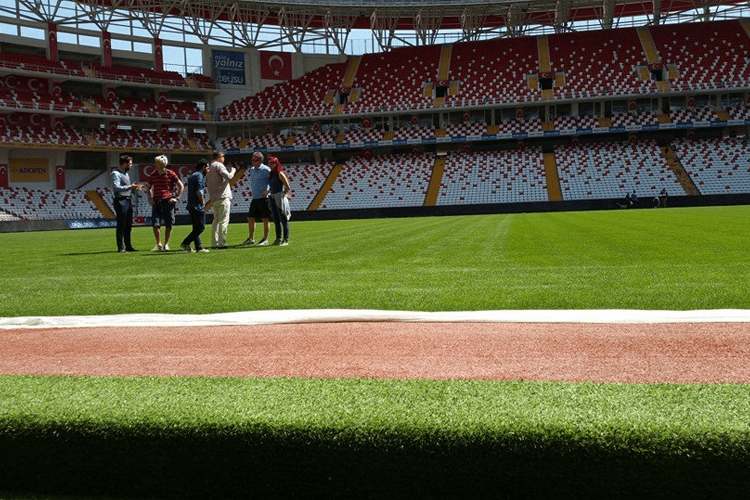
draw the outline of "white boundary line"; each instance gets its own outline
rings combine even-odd
[[[518,310],[431,312],[370,310],[319,309],[307,310],[253,311],[199,315],[157,314],[135,314],[100,316],[0,317],[0,330],[20,329],[106,327],[171,327],[251,325],[302,323],[369,322],[477,322],[502,323],[594,323],[598,324],[697,323],[750,323],[750,310],[731,309],[678,311],[647,310]]]

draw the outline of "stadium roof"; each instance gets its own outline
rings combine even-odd
[[[137,11],[156,12],[183,17],[198,17],[211,20],[223,20],[259,24],[292,25],[297,27],[324,28],[338,24],[352,29],[439,30],[461,30],[469,32],[483,28],[512,27],[530,23],[564,27],[567,23],[585,20],[600,20],[605,28],[613,18],[636,16],[649,16],[656,25],[662,16],[674,13],[747,3],[745,0],[506,0],[321,0],[252,1],[232,0],[178,0],[166,1],[144,0],[77,0],[81,3]]]
[[[750,3],[746,0],[382,0],[281,0],[274,1],[220,0],[1,0],[0,19],[13,24],[39,27],[55,23],[61,31],[101,30],[144,38],[144,33],[154,37],[194,44],[318,53],[347,54],[388,50],[397,46],[430,44],[634,26],[642,26],[748,17]],[[361,43],[366,44],[361,52],[354,46]]]
[[[719,9],[748,4],[745,0],[453,0],[310,0],[253,1],[233,0],[76,0],[90,8],[128,10],[137,15],[165,15],[195,20],[194,25],[220,21],[232,23],[247,46],[257,46],[258,39],[251,35],[256,31],[246,26],[274,26],[286,31],[283,36],[298,50],[296,42],[310,32],[324,33],[328,38],[346,38],[351,30],[369,30],[376,36],[382,49],[390,48],[399,31],[411,32],[418,43],[427,44],[435,43],[441,33],[452,30],[459,33],[458,40],[473,40],[495,36],[516,36],[528,34],[533,26],[544,26],[559,32],[574,30],[575,23],[593,21],[603,29],[617,27],[617,20],[624,18],[641,18],[644,25],[659,25],[669,16],[690,12],[700,20],[709,20]],[[343,51],[340,43],[335,42],[336,46]]]

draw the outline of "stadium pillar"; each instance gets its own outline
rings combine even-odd
[[[163,53],[162,40],[156,36],[154,39],[154,69],[159,72],[163,71]]]
[[[48,38],[48,59],[52,61],[58,61],[59,57],[57,37],[57,25],[54,23],[48,23],[47,31],[48,33],[47,40]]]
[[[111,34],[106,31],[102,31],[102,45],[103,49],[102,58],[102,63],[104,67],[112,67],[112,55],[111,38]]]

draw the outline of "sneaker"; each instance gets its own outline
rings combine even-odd
[[[268,243],[267,239],[263,238],[258,244],[258,246],[264,246],[268,245]]]
[[[169,245],[167,244],[165,244],[163,248],[163,251],[170,251]]]
[[[182,243],[180,246],[183,250],[189,253],[192,253],[193,251],[190,245]]]
[[[255,241],[249,238],[242,243],[242,245],[254,245],[255,243]]]
[[[127,253],[127,251],[123,248],[124,249],[120,249],[119,248],[118,253]]]
[[[282,242],[282,240],[278,239],[276,239],[273,244],[275,246],[279,246]]]
[[[153,252],[162,251],[163,249],[161,245],[157,245],[153,247],[151,251]]]
[[[280,246],[287,246],[288,244],[288,240],[283,240],[280,244]]]
[[[208,253],[209,251],[209,250],[205,248],[201,248],[201,249],[195,251],[198,253]]]

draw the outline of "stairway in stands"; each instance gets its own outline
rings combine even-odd
[[[549,201],[562,201],[562,192],[557,171],[557,166],[554,153],[544,153],[544,159],[545,175],[547,182],[547,188],[549,199]]]
[[[87,190],[86,194],[89,200],[95,205],[97,209],[102,215],[103,219],[114,219],[115,215],[107,204],[102,198],[96,190]]]
[[[442,82],[448,82],[449,80],[451,58],[452,56],[452,44],[443,44],[441,47],[437,79]],[[445,101],[445,97],[436,97],[434,101],[434,108],[443,108]]]
[[[672,169],[684,190],[688,196],[699,196],[700,192],[685,169],[684,167],[676,156],[674,150],[668,146],[661,148],[668,165]]]
[[[332,169],[328,176],[315,197],[310,204],[307,210],[312,211],[316,211],[320,206],[327,195],[333,186],[341,171],[344,165],[342,164],[336,164]]]
[[[648,27],[641,27],[636,29],[646,58],[647,65],[656,64],[662,62],[650,31],[649,31]],[[658,90],[665,92],[670,90],[669,79],[656,82]],[[671,64],[668,70],[670,79],[676,78],[676,70]],[[643,70],[645,69],[646,80],[650,78],[648,68],[643,68],[640,75],[643,80],[644,75]]]
[[[445,168],[446,160],[443,158],[437,158],[433,167],[430,183],[424,201],[424,206],[434,206],[437,204],[437,200]]]

